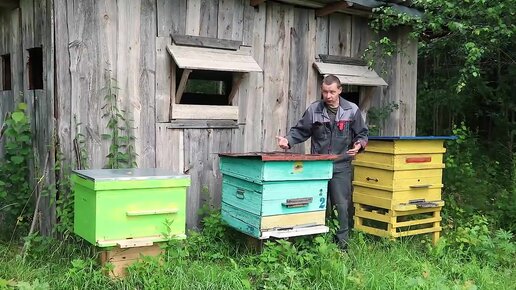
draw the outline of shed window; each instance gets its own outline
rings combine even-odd
[[[232,86],[232,72],[222,72],[197,70],[191,72],[187,81],[187,83],[181,98],[179,104],[206,105],[231,105],[229,98]],[[180,83],[183,70],[178,68],[176,72],[176,83]]]
[[[172,57],[175,65],[175,85],[171,101],[172,105],[171,119],[203,119],[238,120],[238,108],[233,101],[245,73],[262,71],[251,55],[249,47],[238,47],[228,48],[200,47],[193,45],[181,45],[173,44],[166,47]],[[193,43],[212,43],[217,45],[224,42],[224,40],[212,39],[198,37],[193,39]]]
[[[6,54],[1,56],[1,81],[2,81],[1,85],[1,89],[5,91],[11,90],[12,88],[11,79],[12,81],[11,74],[11,59],[10,54]]]
[[[29,57],[28,67],[29,81],[29,89],[32,90],[43,89],[43,64],[42,47],[38,47],[34,48],[28,49]]]
[[[323,62],[314,62],[313,65],[323,77],[332,74],[339,78],[343,86],[343,90],[341,96],[350,101],[358,105],[360,108],[364,119],[367,120],[367,112],[371,106],[372,100],[372,96],[376,87],[383,87],[388,85],[374,70],[368,68],[363,60],[341,56],[329,55],[319,55]]]

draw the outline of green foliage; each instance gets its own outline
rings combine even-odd
[[[75,164],[77,169],[87,169],[89,168],[88,161],[88,152],[86,148],[86,139],[85,135],[81,132],[81,126],[80,128],[81,123],[77,121],[77,116],[74,114],[73,118],[75,129],[76,134],[73,142],[74,146],[77,156],[76,164]],[[62,160],[59,161],[62,162]]]
[[[309,289],[511,289],[516,279],[514,265],[514,245],[511,234],[505,231],[491,233],[489,221],[480,216],[467,223],[461,224],[462,230],[451,229],[436,247],[429,247],[425,237],[410,237],[393,241],[373,238],[365,234],[353,232],[348,253],[340,252],[329,234],[295,238],[287,240],[270,240],[260,249],[245,244],[246,236],[230,229],[223,224],[218,213],[213,211],[207,215],[203,223],[203,231],[191,232],[186,240],[174,240],[166,243],[164,254],[158,257],[146,257],[129,267],[127,276],[122,280],[108,278],[104,273],[110,266],[101,267],[97,261],[97,255],[89,245],[32,236],[32,245],[25,261],[18,258],[12,248],[0,245],[0,285],[32,281],[31,285],[48,283],[48,289]]]
[[[20,103],[14,112],[9,115],[5,122],[6,129],[4,135],[4,159],[0,164],[0,216],[3,216],[5,226],[2,226],[2,231],[11,230],[16,227],[27,231],[35,202],[31,198],[31,191],[28,178],[29,166],[29,162],[33,157],[30,122],[25,112],[27,107],[25,103]]]
[[[508,229],[512,231],[516,230],[516,206],[514,202],[516,195],[515,179],[513,175],[515,171],[505,168],[500,162],[491,159],[483,153],[483,149],[479,144],[478,137],[474,134],[463,123],[452,130],[457,139],[448,142],[445,158],[444,185],[445,183],[444,195],[447,205],[444,209],[450,219],[463,220],[464,216],[470,216],[478,212],[482,212],[491,216],[493,220],[498,221],[498,226]]]
[[[433,247],[429,246],[429,252],[436,258],[441,258],[451,254],[451,253],[459,259],[465,262],[480,261],[484,264],[494,267],[502,267],[514,265],[516,257],[516,244],[512,233],[503,229],[493,230],[494,226],[486,216],[474,214],[469,216],[466,216],[459,220],[455,219],[446,220],[444,225],[445,231],[445,237],[441,238],[437,246]]]
[[[381,136],[383,133],[383,129],[385,126],[385,122],[389,117],[392,112],[399,109],[399,105],[395,102],[391,102],[379,107],[372,107],[368,110],[367,119],[368,119],[369,135],[374,136]]]
[[[65,238],[69,236],[73,231],[74,213],[74,194],[71,188],[71,183],[69,177],[63,177],[58,180],[57,185],[57,191],[59,194],[56,199],[56,215],[57,221],[54,227],[54,231],[61,234]],[[56,152],[56,165],[55,169],[58,173],[61,169],[65,172],[71,172],[70,165],[64,161],[64,155],[60,152]]]
[[[74,193],[72,190],[69,175],[72,169],[71,163],[66,161],[61,151],[57,150],[56,155],[55,171],[65,174],[57,180],[57,189],[58,195],[56,199],[56,215],[57,221],[54,227],[54,231],[60,234],[63,239],[67,239],[73,237],[74,209]],[[76,135],[73,142],[76,155],[75,169],[88,169],[88,152],[85,145],[86,141],[85,135],[81,133],[81,128],[76,116],[73,117]]]
[[[136,160],[137,155],[135,151],[134,144],[135,138],[132,133],[131,121],[125,117],[126,112],[118,108],[117,96],[120,89],[115,79],[109,77],[106,87],[102,90],[106,91],[104,97],[106,103],[103,108],[105,111],[103,118],[107,118],[107,129],[111,132],[107,134],[102,134],[102,139],[110,141],[109,152],[107,156],[108,162],[105,167],[113,169],[118,168],[130,168],[137,167]]]
[[[34,279],[33,283],[23,282],[25,281],[18,282],[12,281],[8,281],[0,278],[0,290],[6,290],[16,288],[16,289],[25,290],[46,290],[50,289],[48,283],[40,282],[39,279]]]
[[[412,40],[419,40],[418,60],[417,135],[459,135],[459,140],[448,143],[447,169],[445,173],[446,198],[450,217],[461,219],[457,215],[470,216],[478,211],[490,216],[501,226],[512,231],[516,230],[516,199],[515,146],[516,120],[513,115],[516,110],[516,93],[514,80],[516,76],[516,24],[513,20],[516,15],[516,2],[511,0],[490,1],[480,0],[436,0],[432,1],[416,0],[412,4],[424,12],[424,17],[417,18],[401,13],[390,7],[375,8],[375,17],[370,26],[381,35],[378,40],[371,43],[367,55],[388,63],[393,55],[404,51],[403,44],[397,36],[396,31],[407,31],[410,26]],[[371,66],[380,65],[370,61]]]

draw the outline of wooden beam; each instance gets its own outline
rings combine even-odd
[[[231,106],[209,105],[193,105],[177,104],[173,107],[171,119],[201,119],[220,120],[224,119],[229,120],[238,120],[239,106]]]
[[[244,74],[245,73],[234,73],[233,76],[232,89],[228,97],[228,103],[231,104],[232,104],[234,97],[235,96],[242,81]]]
[[[173,120],[166,124],[166,129],[238,129],[239,125],[236,120],[208,120],[190,119],[182,120]]]
[[[353,4],[346,1],[339,1],[331,3],[330,3],[321,8],[317,9],[316,9],[315,13],[316,17],[323,17],[338,11],[339,10],[345,9],[351,7]]]
[[[184,69],[183,72],[181,79],[176,92],[176,104],[179,104],[181,100],[183,94],[188,80],[189,74],[193,71],[189,69]]]
[[[361,66],[365,66],[368,64],[365,60],[358,58],[349,57],[337,55],[333,55],[319,54],[319,57],[321,61],[325,63],[341,64],[354,65]]]
[[[242,44],[242,41],[215,38],[207,37],[196,36],[175,34],[171,34],[174,43],[178,45],[183,45],[199,47],[210,48],[226,49],[231,50],[238,50]]]
[[[256,7],[265,2],[267,0],[250,0],[250,6],[255,7]]]

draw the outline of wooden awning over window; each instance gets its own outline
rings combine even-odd
[[[342,84],[352,85],[367,86],[386,86],[388,85],[375,71],[370,69],[366,66],[351,65],[343,64],[326,63],[318,62],[314,62],[315,67],[319,73],[325,76],[331,74],[332,74],[338,77]]]
[[[201,47],[183,46],[171,44],[167,46],[167,49],[173,58],[177,66],[182,69],[219,71],[242,72],[261,72],[262,70],[258,64],[251,55],[249,50],[240,49],[238,50],[231,50]]]

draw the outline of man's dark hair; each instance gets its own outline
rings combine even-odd
[[[332,74],[330,74],[325,77],[324,76],[323,83],[326,85],[330,85],[334,83],[338,85],[336,86],[339,88],[341,88],[341,83],[339,78]]]

